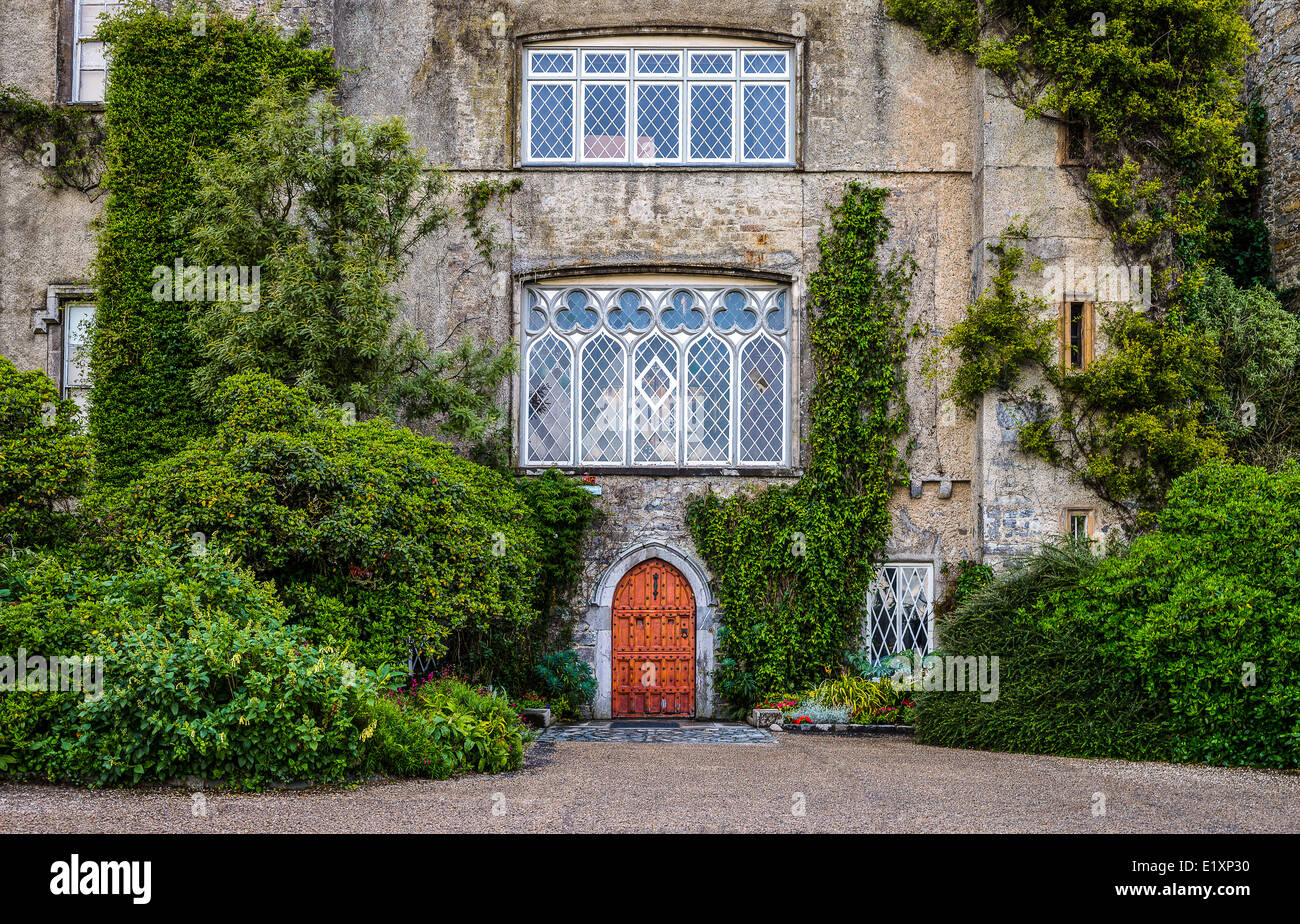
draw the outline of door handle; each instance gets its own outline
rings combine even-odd
[[[681,633],[681,637],[686,638],[688,635],[688,628],[684,626],[680,629]]]

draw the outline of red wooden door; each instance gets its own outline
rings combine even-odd
[[[678,570],[658,558],[637,564],[622,577],[615,591],[612,607],[612,712],[615,717],[640,716],[693,716],[695,687],[695,601],[690,585]]]

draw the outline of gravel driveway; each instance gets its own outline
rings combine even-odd
[[[538,742],[530,749],[527,766],[517,773],[439,781],[372,783],[355,788],[240,794],[167,788],[90,792],[67,787],[21,784],[0,784],[0,832],[110,833],[185,832],[749,832],[1300,832],[1300,774],[990,753],[926,747],[907,740],[826,738],[780,735],[777,744],[747,744]]]

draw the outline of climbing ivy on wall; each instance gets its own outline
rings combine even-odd
[[[820,237],[820,266],[809,278],[811,345],[816,384],[811,401],[810,462],[800,481],[725,498],[711,492],[690,501],[686,518],[697,548],[718,578],[717,594],[723,615],[719,639],[721,657],[714,685],[733,707],[744,710],[764,694],[797,690],[833,671],[856,641],[875,560],[890,534],[889,502],[894,486],[905,480],[905,465],[897,446],[909,419],[901,367],[906,345],[904,322],[914,264],[909,254],[882,261],[879,251],[891,228],[882,208],[888,192],[853,181],[832,213],[830,230]]]
[[[199,355],[185,321],[192,303],[153,299],[154,267],[172,265],[185,249],[173,226],[174,217],[192,203],[195,187],[194,160],[222,146],[234,133],[246,128],[246,106],[265,89],[271,75],[281,75],[294,88],[332,86],[338,78],[331,50],[310,51],[306,29],[285,41],[271,26],[254,19],[242,20],[208,6],[200,25],[194,4],[179,4],[169,12],[138,3],[102,24],[99,32],[111,50],[113,69],[107,90],[106,203],[101,220],[94,270],[98,307],[92,345],[93,402],[88,421],[97,449],[97,475],[108,484],[124,482],[142,463],[166,456],[209,428],[188,384]]]
[[[1116,249],[1127,258],[1152,261],[1157,272],[1156,309],[1178,286],[1182,270],[1194,263],[1212,239],[1211,227],[1225,198],[1242,192],[1256,174],[1254,159],[1244,155],[1242,81],[1246,56],[1256,47],[1238,0],[1002,0],[885,0],[889,14],[921,30],[929,46],[975,53],[977,64],[1001,76],[1012,98],[1032,117],[1054,114],[1081,125],[1092,139],[1083,155],[1087,185],[1097,214],[1111,229]]]
[[[1267,232],[1250,213],[1264,133],[1263,110],[1243,101],[1242,80],[1246,56],[1256,47],[1238,0],[1110,0],[1101,4],[1056,0],[885,0],[889,14],[920,29],[930,47],[973,52],[979,65],[997,74],[1028,117],[1058,115],[1083,128],[1087,142],[1080,151],[1088,194],[1121,259],[1152,267],[1151,310],[1143,314],[1117,304],[1100,324],[1105,351],[1084,370],[1069,375],[1057,365],[1052,322],[1043,320],[1048,304],[1019,293],[1014,281],[1024,262],[1025,225],[1013,226],[991,250],[998,266],[990,287],[942,341],[958,359],[948,394],[970,411],[987,390],[1001,390],[1021,411],[1020,448],[1066,470],[1105,501],[1130,526],[1142,526],[1160,505],[1173,478],[1227,453],[1227,445],[1210,418],[1222,404],[1220,349],[1210,331],[1185,319],[1220,261],[1245,286],[1268,275]],[[1019,389],[1021,374],[1029,368],[1055,390],[1050,402],[1043,387]]]
[[[104,167],[103,155],[104,127],[96,115],[84,109],[48,105],[15,86],[0,86],[0,147],[43,169],[50,186],[62,186],[82,192],[93,201],[97,200]]]

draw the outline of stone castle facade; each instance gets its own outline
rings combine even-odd
[[[1048,119],[1030,121],[968,57],[927,51],[919,34],[885,16],[879,0],[714,0],[696,5],[659,0],[593,0],[587,3],[451,0],[416,5],[388,0],[288,0],[272,12],[287,29],[306,19],[318,45],[333,45],[348,77],[343,108],[359,117],[402,116],[431,160],[448,165],[454,182],[519,177],[523,187],[492,215],[503,254],[491,268],[460,232],[426,243],[401,287],[410,318],[436,344],[457,326],[526,350],[508,395],[520,472],[560,466],[589,477],[607,518],[590,542],[575,644],[597,671],[597,715],[610,710],[610,606],[620,575],[642,560],[662,557],[687,578],[696,599],[697,715],[711,715],[716,606],[683,519],[687,498],[707,489],[728,493],[797,478],[806,460],[810,385],[806,280],[816,266],[818,233],[849,179],[889,188],[890,249],[910,251],[918,263],[907,324],[927,332],[908,359],[913,484],[896,492],[883,611],[906,631],[944,591],[943,565],[965,558],[997,562],[1070,530],[1103,537],[1113,524],[1095,497],[1016,449],[1016,409],[989,395],[973,419],[959,412],[921,371],[922,356],[987,283],[986,248],[1015,218],[1028,219],[1035,253],[1051,268],[1113,266],[1107,232],[1089,216],[1065,126]],[[43,187],[39,172],[8,154],[0,162],[0,349],[22,368],[44,369],[67,389],[77,386],[66,307],[93,304],[91,221],[101,205],[76,192]],[[1300,151],[1296,149],[1297,14],[1289,0],[1265,0],[1251,13],[1263,47],[1253,72],[1274,120],[1273,171],[1264,208],[1276,235],[1279,279],[1300,280]],[[94,91],[93,54],[73,51],[80,0],[8,0],[0,44],[0,80],[53,103]],[[1065,328],[1076,309],[1081,332],[1107,300],[1093,272],[1068,283],[1058,297]],[[239,12],[270,4],[230,0]]]

